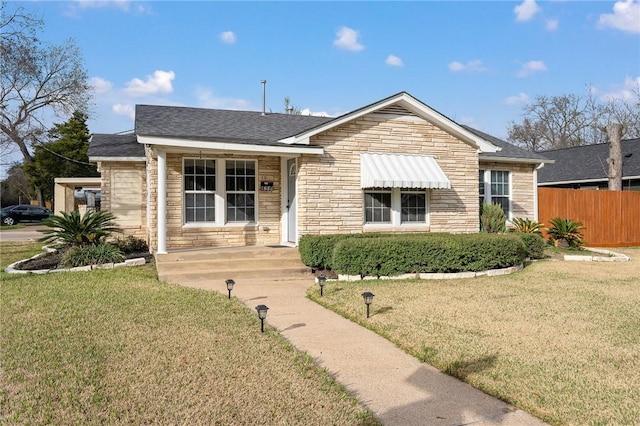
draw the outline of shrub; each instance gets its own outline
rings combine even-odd
[[[109,236],[114,232],[121,231],[115,224],[115,217],[112,213],[105,211],[87,211],[82,217],[78,211],[74,211],[70,213],[62,212],[60,216],[51,216],[42,222],[50,228],[40,231],[41,232],[48,235],[39,239],[40,242],[53,243],[63,246],[83,246],[100,244]]]
[[[516,232],[527,233],[531,233],[540,234],[541,232],[542,224],[534,220],[526,218],[514,218],[512,221],[513,226],[512,230]]]
[[[119,238],[115,240],[113,244],[124,254],[137,253],[149,253],[149,248],[147,243],[145,240],[130,235],[124,238]]]
[[[580,231],[583,227],[581,222],[576,222],[570,219],[566,219],[558,217],[550,220],[552,226],[547,229],[551,241],[555,247],[569,247],[576,248],[581,246],[584,242],[583,235]]]
[[[374,238],[347,238],[337,243],[334,250],[333,265],[335,271],[341,274],[368,276],[391,276],[407,273],[448,272],[479,271],[513,266],[522,263],[526,256],[526,250],[522,239],[515,235],[463,234],[459,235],[445,234],[423,235],[417,238],[400,235],[386,236],[378,236]]]
[[[71,248],[64,253],[62,262],[62,266],[67,267],[75,267],[98,264],[113,263],[123,262],[126,258],[117,247],[111,244],[105,243],[101,243],[96,245],[80,246],[76,246]]]
[[[540,259],[544,257],[544,251],[546,243],[543,237],[538,233],[518,233],[524,244],[527,254],[530,259]]]
[[[480,218],[481,226],[481,230],[488,233],[506,232],[506,216],[502,208],[499,204],[491,204],[483,203],[481,209],[481,214]]]

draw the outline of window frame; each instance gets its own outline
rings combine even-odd
[[[217,210],[216,195],[218,186],[217,182],[218,170],[218,164],[217,160],[208,158],[192,158],[184,157],[182,163],[183,167],[182,172],[183,224],[188,225],[197,225],[195,226],[210,224],[215,222]],[[194,196],[194,220],[188,220],[189,215],[188,212],[188,197],[191,195],[204,195],[205,199],[204,214],[205,220],[196,220],[198,205],[197,207]],[[204,167],[205,171],[202,175],[204,182],[204,189],[197,189],[197,179],[199,175],[196,171],[196,161],[204,161]],[[212,162],[214,170],[213,179],[214,186],[213,190],[207,189],[207,176],[211,176],[207,172],[207,162]],[[207,195],[213,196],[213,206],[209,206],[213,211],[213,221],[206,220],[207,216],[207,208],[206,201]],[[193,174],[187,174],[187,161],[192,161],[194,169]],[[193,176],[193,189],[187,189],[187,176]]]
[[[225,160],[225,177],[224,200],[225,204],[224,208],[225,220],[225,224],[230,224],[234,225],[241,224],[251,224],[256,223],[257,213],[257,161],[253,160],[241,159],[234,158]],[[253,212],[253,220],[229,220],[229,195],[245,195],[245,201],[247,195],[253,195],[253,204],[251,208]],[[249,189],[245,185],[245,189],[241,190],[237,188],[230,190],[227,187],[227,183],[230,176],[228,174],[228,163],[232,162],[236,163],[240,162],[245,163],[245,174],[241,175],[237,174],[233,175],[237,183],[239,178],[243,178],[247,185],[247,179],[252,176],[246,174],[246,163],[253,163],[253,188]],[[234,207],[236,214],[242,208],[238,207]],[[244,209],[249,208],[245,202]],[[237,166],[233,169],[237,172]]]
[[[506,200],[507,210],[505,212],[508,221],[512,219],[512,204],[513,198],[512,187],[512,174],[510,170],[498,169],[479,169],[479,177],[478,181],[479,185],[479,199],[480,203],[484,202],[488,204],[494,203],[494,200]],[[494,194],[493,191],[497,187],[506,188],[506,194]],[[499,180],[494,180],[494,174],[498,174],[499,172],[503,178]],[[504,204],[501,202],[495,202],[502,206],[504,211]],[[506,179],[503,177],[506,173]]]
[[[430,189],[402,188],[367,188],[363,190],[363,226],[370,228],[409,227],[424,227],[426,228],[430,226]],[[390,221],[386,222],[368,222],[366,212],[366,193],[391,193]],[[402,221],[402,194],[419,194],[424,195],[424,220],[416,221]]]
[[[194,227],[232,227],[252,225],[258,225],[259,218],[258,187],[258,178],[259,174],[258,165],[258,160],[254,158],[225,158],[209,157],[205,158],[186,156],[182,158],[182,172],[181,176],[182,186],[182,226],[187,228]],[[215,169],[214,190],[199,191],[195,190],[186,190],[186,165],[188,160],[204,160],[213,161],[215,165]],[[187,194],[203,193],[214,194],[214,220],[206,221],[187,221]],[[238,162],[253,163],[253,187],[240,190],[227,191],[227,162]],[[228,200],[227,196],[230,194],[253,194],[253,220],[249,221],[229,221],[227,216]],[[243,175],[246,179],[247,175]]]

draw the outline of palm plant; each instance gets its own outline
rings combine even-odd
[[[122,232],[116,225],[114,215],[107,211],[88,211],[82,216],[77,210],[70,213],[63,212],[59,215],[51,216],[42,222],[49,228],[41,231],[41,232],[47,235],[38,240],[42,242],[58,244],[61,246],[69,246],[74,247],[79,246],[98,245],[114,232]]]
[[[512,230],[516,232],[527,233],[531,233],[540,234],[541,232],[542,224],[534,220],[526,218],[514,218],[512,221],[513,226]]]
[[[555,247],[559,247],[566,248],[571,247],[575,248],[579,247],[584,243],[581,231],[583,229],[583,224],[572,220],[558,217],[550,220],[552,226],[546,230]]]

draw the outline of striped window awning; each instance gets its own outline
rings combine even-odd
[[[399,188],[434,189],[451,189],[451,183],[436,161],[432,156],[401,154],[362,153],[361,158],[361,188]]]

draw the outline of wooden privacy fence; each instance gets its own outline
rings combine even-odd
[[[538,219],[545,228],[550,226],[550,220],[559,217],[581,222],[585,228],[583,232],[586,245],[607,247],[640,246],[640,192],[628,191],[584,190],[549,188],[538,188]]]

